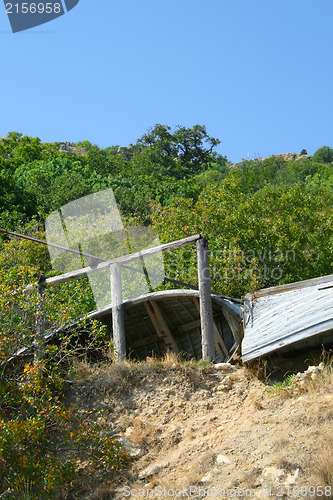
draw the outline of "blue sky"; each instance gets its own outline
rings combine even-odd
[[[88,140],[102,147],[118,144],[124,146],[134,142],[156,123],[177,126],[205,125],[209,134],[222,140],[218,151],[234,163],[250,154],[250,158],[288,152],[300,152],[304,147],[310,154],[323,145],[333,146],[332,131],[333,103],[332,92],[333,0],[140,0],[80,0],[79,4],[65,15],[39,27],[15,34],[11,32],[4,5],[0,3],[0,46],[1,80],[0,136],[6,136],[9,130],[40,137],[43,142]]]

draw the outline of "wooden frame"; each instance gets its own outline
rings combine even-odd
[[[121,267],[136,260],[184,247],[196,242],[197,250],[200,313],[200,318],[202,341],[202,359],[207,360],[213,360],[215,355],[214,338],[216,334],[213,321],[209,261],[208,242],[201,234],[192,236],[113,259],[102,262],[94,266],[90,266],[46,279],[45,286],[51,286],[63,283],[93,274],[110,268],[112,307],[112,322],[113,336],[116,354],[115,361],[121,361],[126,358],[126,344],[124,323],[121,275]],[[152,301],[145,306],[158,335],[163,337],[170,348],[177,351],[177,346],[165,320],[159,312],[157,304]]]

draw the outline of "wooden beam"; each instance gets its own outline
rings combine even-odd
[[[199,288],[200,310],[201,325],[202,347],[202,360],[213,360],[215,356],[213,325],[213,315],[209,264],[209,258],[208,243],[206,239],[202,238],[197,240],[197,249],[198,271]]]
[[[87,276],[108,268],[112,264],[122,265],[142,258],[146,258],[161,252],[178,249],[193,243],[202,239],[202,235],[198,234],[193,236],[189,237],[169,243],[150,248],[103,262],[94,267],[90,266],[53,277],[47,278],[46,283],[47,286],[54,285]]]
[[[242,340],[242,327],[240,323],[230,311],[226,308],[222,307],[223,313],[229,325],[233,335],[238,345],[240,345]]]
[[[213,325],[214,341],[214,345],[217,352],[221,355],[222,359],[226,358],[230,358],[229,352],[223,340],[220,332],[213,317]],[[194,302],[196,306],[200,313],[200,304],[199,300],[195,296],[194,301]]]
[[[229,361],[230,357],[229,351],[228,350],[222,338],[219,330],[214,320],[213,322],[214,336],[214,342],[216,351],[220,354],[222,360],[226,360]]]
[[[179,349],[177,344],[171,332],[161,311],[156,301],[148,301],[144,303],[144,304],[147,311],[157,333],[164,341],[167,348],[175,352],[175,353],[179,353]]]
[[[113,264],[110,266],[111,286],[112,314],[112,323],[113,337],[115,352],[115,360],[118,362],[126,358],[126,340],[125,336],[124,313],[122,293],[121,270],[120,266],[117,264]]]
[[[161,339],[160,335],[156,334],[154,335],[153,335],[142,338],[129,342],[129,347],[134,349],[148,346],[152,344],[158,343],[160,341],[161,343]]]
[[[188,323],[183,325],[179,325],[178,327],[173,330],[175,334],[183,333],[196,328],[200,327],[201,323],[201,321],[199,318],[198,320],[194,320]],[[199,301],[197,301],[197,302],[199,306]]]
[[[45,355],[45,347],[44,345],[45,341],[44,337],[45,329],[45,313],[44,309],[45,303],[45,276],[41,274],[37,277],[39,278],[38,289],[38,300],[36,308],[36,312],[35,325],[36,330],[33,343],[34,349],[34,362],[36,363],[41,362]]]

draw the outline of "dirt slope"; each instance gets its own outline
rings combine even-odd
[[[151,498],[193,498],[233,496],[249,496],[261,498],[333,498],[333,461],[331,449],[333,442],[333,378],[330,368],[318,373],[309,373],[307,378],[296,381],[294,387],[274,391],[243,367],[214,366],[206,367],[161,363],[152,360],[145,363],[115,365],[102,369],[79,366],[73,382],[71,399],[83,409],[102,410],[96,418],[127,447],[134,458],[128,469],[108,480],[96,481],[94,488],[83,489],[80,498],[92,499]]]

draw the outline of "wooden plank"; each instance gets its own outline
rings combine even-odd
[[[194,320],[186,324],[178,326],[178,327],[173,330],[175,334],[187,332],[187,331],[200,327],[201,323],[201,321],[199,318],[198,320]],[[199,306],[199,302],[197,300],[198,304]]]
[[[228,350],[223,340],[219,330],[215,322],[216,321],[213,321],[214,335],[214,342],[216,351],[220,354],[221,358],[226,360],[230,360],[230,355]]]
[[[167,348],[172,350],[177,353],[179,353],[179,349],[177,344],[171,332],[161,311],[158,305],[155,301],[148,301],[144,303],[144,304],[147,311],[157,333],[164,341]]]
[[[249,321],[245,322],[244,333],[244,339],[242,343],[242,351],[243,361],[248,361],[281,349],[290,348],[297,344],[300,346],[311,338],[311,343],[315,343],[315,338],[333,329],[333,288],[329,288],[327,280],[325,289],[317,289],[323,283],[316,280],[313,286],[302,286],[298,289],[289,289],[288,292],[278,293],[257,298],[254,302]]]
[[[222,307],[223,313],[231,329],[233,335],[238,345],[240,345],[242,340],[241,330],[241,326],[240,324],[235,317],[227,308]]]
[[[333,275],[324,276],[302,281],[277,286],[259,290],[256,292],[247,295],[246,298],[254,300],[254,299],[262,297],[267,295],[295,290],[301,289],[303,288],[315,286],[326,283],[333,282]]]
[[[197,241],[198,278],[199,284],[200,316],[201,322],[202,348],[202,360],[213,360],[215,357],[213,323],[213,315],[209,264],[209,258],[208,243],[206,239],[202,238]]]
[[[214,320],[213,321],[213,325],[214,345],[216,350],[222,357],[222,359],[226,358],[230,358],[229,352],[223,340],[219,330]],[[200,304],[199,300],[195,297],[194,299],[194,303],[195,303],[200,313]]]
[[[157,343],[159,341],[161,341],[161,339],[160,335],[156,334],[156,335],[147,336],[147,337],[134,340],[130,342],[130,348],[132,348],[134,349],[146,346]]]
[[[115,352],[115,360],[118,362],[126,358],[126,342],[125,333],[124,308],[122,294],[121,269],[118,264],[113,264],[110,266],[111,286],[112,314],[112,321],[113,337]]]
[[[94,267],[90,266],[53,277],[48,278],[46,281],[47,286],[58,284],[90,275],[106,269],[112,264],[117,264],[122,265],[142,258],[146,258],[161,252],[178,249],[193,243],[202,239],[202,235],[198,234],[196,235],[179,240],[140,251],[103,262]]]
[[[36,331],[33,343],[34,349],[34,362],[36,363],[41,362],[45,355],[45,348],[44,346],[45,342],[44,338],[45,332],[45,313],[44,309],[45,303],[45,276],[39,273],[38,292],[38,300],[36,308],[35,327]]]

